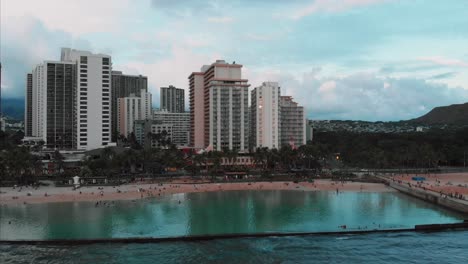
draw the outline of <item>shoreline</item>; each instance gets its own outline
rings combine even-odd
[[[143,183],[131,184],[116,186],[95,186],[91,187],[85,186],[75,190],[69,187],[55,187],[51,186],[41,187],[36,190],[30,187],[23,187],[20,192],[18,187],[14,189],[10,187],[4,188],[0,188],[0,205],[38,204],[43,203],[70,202],[95,202],[104,201],[135,200],[149,198],[154,198],[183,193],[231,191],[258,190],[272,190],[314,191],[351,192],[398,192],[390,187],[380,183],[346,182],[334,182],[330,180],[315,180],[314,183],[304,182],[238,182],[190,184],[188,183],[183,184],[169,183],[159,184]]]

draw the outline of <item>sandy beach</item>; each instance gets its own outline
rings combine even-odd
[[[437,193],[450,194],[461,194],[464,196],[468,196],[468,173],[449,173],[447,174],[417,174],[401,175],[393,177],[394,180],[398,182],[399,181],[403,184],[410,184],[415,187],[437,192]],[[426,179],[422,182],[418,182],[411,179],[416,176],[417,177],[423,177]]]
[[[339,183],[328,180],[316,180],[314,183],[304,182],[295,183],[291,182],[253,182],[249,183],[243,182],[207,183],[200,184],[196,183],[173,183],[156,184],[140,183],[117,186],[89,187],[85,186],[75,190],[70,187],[63,187],[41,186],[37,190],[30,187],[0,188],[0,204],[19,204],[59,202],[90,201],[127,200],[143,199],[151,197],[159,197],[179,193],[206,192],[243,190],[284,190],[307,191],[326,191],[341,192],[345,191],[366,192],[393,192],[395,190],[383,184],[373,183],[349,182]]]

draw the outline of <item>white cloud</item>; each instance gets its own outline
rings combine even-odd
[[[226,24],[231,23],[235,20],[233,19],[235,18],[224,16],[220,17],[208,17],[207,20],[208,22],[213,23]]]
[[[433,107],[468,101],[468,90],[456,87],[449,87],[444,84],[429,82],[422,79],[412,78],[400,78],[380,77],[370,72],[349,74],[341,77],[334,75],[324,76],[321,71],[314,70],[301,73],[271,70],[262,70],[258,71],[247,71],[249,82],[255,87],[263,81],[277,81],[281,87],[281,94],[293,96],[295,101],[306,107],[309,119],[357,119],[375,121],[405,120],[417,117],[424,114]]]
[[[121,24],[124,18],[123,13],[127,11],[130,4],[130,0],[120,0],[118,1],[110,0],[35,0],[1,0],[1,21],[2,27],[11,24],[10,19],[15,17],[19,18],[26,17],[36,18],[43,22],[47,27],[53,30],[62,30],[70,33],[76,36],[77,35],[94,32],[113,32],[121,29]]]
[[[330,13],[341,12],[350,9],[370,5],[388,1],[389,0],[316,0],[312,2],[314,3],[302,7],[294,12],[292,16],[293,19],[300,19],[302,18],[318,12],[323,12]]]
[[[321,93],[326,93],[333,92],[333,91],[336,87],[336,82],[334,81],[327,81],[323,83],[322,83],[318,91]]]
[[[442,66],[457,67],[468,67],[468,62],[463,61],[461,60],[448,58],[440,56],[432,56],[428,57],[423,57],[417,58],[418,61],[429,62],[438,65]]]

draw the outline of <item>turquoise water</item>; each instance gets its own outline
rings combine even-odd
[[[191,235],[235,233],[337,231],[341,225],[347,225],[347,230],[366,229],[410,228],[417,224],[445,223],[458,222],[464,218],[460,215],[440,208],[428,203],[397,193],[373,193],[343,192],[338,195],[334,192],[266,191],[233,191],[223,192],[181,194],[157,198],[132,201],[121,201],[99,206],[88,202],[12,205],[0,207],[0,239],[58,239],[134,237],[159,237]]]

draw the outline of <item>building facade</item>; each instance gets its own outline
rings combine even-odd
[[[25,130],[28,137],[42,138],[46,148],[53,149],[74,149],[76,146],[76,138],[77,128],[75,123],[76,119],[75,97],[76,89],[76,64],[69,62],[59,62],[45,61],[43,64],[39,65],[34,69],[32,74],[27,75],[26,95]]]
[[[111,141],[111,77],[112,65],[111,56],[103,54],[94,54],[90,52],[71,49],[69,48],[62,48],[61,57],[61,61],[74,63],[77,67],[76,86],[76,108],[78,113],[76,115],[76,125],[77,129],[76,138],[76,148],[80,150],[89,150],[107,146]]]
[[[145,148],[166,147],[162,146],[160,140],[158,140],[158,136],[164,134],[164,137],[160,137],[159,139],[163,139],[169,142],[173,141],[172,140],[173,132],[172,128],[172,124],[165,124],[155,120],[139,120],[135,122],[135,136],[138,143]]]
[[[280,128],[279,112],[280,88],[277,82],[264,82],[262,85],[252,90],[251,95],[251,127],[250,131],[251,133],[251,142],[252,149],[260,147],[266,147],[271,149],[280,147]]]
[[[141,90],[139,98],[131,93],[130,97],[118,98],[117,115],[118,116],[117,120],[118,134],[127,137],[134,132],[134,122],[138,120],[144,120],[152,118],[151,113],[151,98],[152,98],[151,94]]]
[[[25,130],[24,132],[26,137],[32,137],[32,117],[33,113],[32,104],[32,95],[33,91],[32,78],[32,73],[27,73],[26,84],[25,105],[24,119],[25,118],[24,124],[25,126]]]
[[[153,110],[153,120],[157,121],[164,124],[168,124],[172,125],[172,143],[178,146],[189,146],[190,130],[190,112],[176,113],[172,113],[165,110]]]
[[[112,140],[115,141],[119,135],[117,121],[118,123],[118,113],[117,109],[118,105],[118,98],[130,97],[133,93],[134,96],[140,97],[142,93],[148,92],[148,86],[147,88],[148,81],[146,76],[138,75],[126,75],[119,71],[112,71],[111,82],[111,94],[112,98],[111,103],[111,111],[112,119],[111,117],[112,127]]]
[[[306,120],[306,143],[312,142],[313,140],[313,135],[314,131],[312,123],[311,124],[310,120]]]
[[[300,106],[295,102],[291,96],[280,96],[280,142],[281,146],[285,145],[289,145],[294,148],[306,144],[306,127],[305,112],[304,107]]]
[[[190,138],[189,145],[196,148],[206,148],[204,133],[205,135],[205,130],[204,115],[205,111],[204,106],[205,102],[204,87],[204,74],[201,72],[193,72],[189,77],[189,89],[190,125]]]
[[[185,93],[184,89],[174,87],[174,86],[170,85],[169,87],[161,87],[160,90],[160,106],[161,110],[165,110],[172,113],[185,113]]]
[[[190,96],[191,126],[193,133],[191,136],[191,144],[195,147],[211,148],[220,151],[225,149],[241,151],[248,151],[249,143],[249,131],[248,122],[249,118],[248,103],[248,80],[242,78],[242,65],[233,63],[229,64],[222,60],[219,60],[212,64],[203,66],[200,72],[194,72],[189,76]]]

